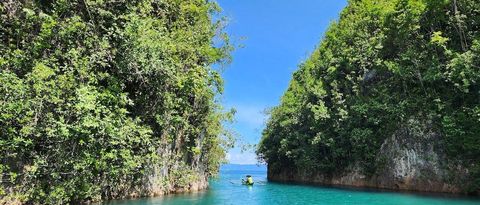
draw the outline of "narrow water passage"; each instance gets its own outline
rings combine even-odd
[[[446,196],[431,196],[418,194],[385,192],[365,191],[297,185],[292,185],[273,183],[268,183],[266,179],[266,166],[244,165],[224,165],[221,169],[220,178],[210,182],[210,190],[198,193],[181,195],[174,195],[161,198],[156,198],[110,202],[105,204],[112,205],[151,205],[170,204],[174,205],[193,204],[200,205],[223,204],[244,204],[253,205],[258,204],[267,205],[286,204],[290,205],[295,204],[310,204],[331,205],[343,204],[347,205],[351,204],[378,205],[480,205],[480,198],[473,198]],[[247,186],[241,185],[241,178],[247,174],[252,175],[255,180],[255,186]]]

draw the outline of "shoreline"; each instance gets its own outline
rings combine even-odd
[[[272,178],[269,174],[267,177],[269,183],[273,183],[291,185],[299,185],[315,187],[331,188],[356,191],[373,192],[397,193],[404,194],[411,194],[423,196],[427,196],[447,198],[469,198],[476,199],[480,198],[480,193],[473,194],[469,194],[461,191],[455,192],[430,191],[426,190],[404,189],[398,189],[385,187],[366,185],[340,184],[319,182],[313,181],[300,180],[290,179],[279,179],[276,177]]]
[[[110,204],[110,203],[122,201],[127,200],[131,200],[150,199],[157,198],[170,197],[178,195],[192,194],[206,192],[209,188],[209,184],[208,179],[200,180],[190,183],[189,187],[187,188],[183,187],[177,188],[173,188],[169,190],[155,190],[148,194],[131,194],[125,197],[118,198],[106,200],[98,202],[85,202],[81,204],[90,204],[95,205]]]

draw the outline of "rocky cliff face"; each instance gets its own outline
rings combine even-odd
[[[206,158],[199,155],[191,155],[190,153],[181,151],[182,142],[177,142],[172,144],[165,140],[164,140],[161,147],[158,151],[158,155],[161,156],[161,160],[149,171],[150,173],[145,175],[140,186],[130,188],[125,192],[120,191],[111,196],[112,199],[125,198],[151,197],[179,193],[194,192],[207,189],[209,184],[208,181],[209,175],[206,169]],[[201,148],[201,143],[197,143],[197,146]],[[118,187],[119,191],[123,189],[123,187]]]
[[[376,163],[377,169],[374,175],[366,175],[356,163],[343,171],[335,174],[327,174],[296,170],[283,170],[279,172],[275,172],[269,168],[268,175],[268,179],[273,181],[288,182],[293,182],[326,185],[345,186],[373,188],[412,191],[453,193],[462,193],[464,187],[460,185],[467,180],[464,176],[468,176],[468,170],[448,160],[442,147],[441,142],[441,135],[435,132],[434,128],[426,123],[421,123],[415,120],[410,120],[408,124],[399,129],[391,136],[385,140],[380,149],[376,158]]]
[[[202,160],[199,156],[194,158],[190,161],[183,159],[185,155],[178,153],[174,154],[171,150],[165,149],[161,155],[165,156],[164,160],[154,168],[152,173],[146,177],[142,192],[137,195],[135,192],[131,197],[146,196],[158,196],[175,193],[194,192],[208,188],[208,174],[205,170]]]

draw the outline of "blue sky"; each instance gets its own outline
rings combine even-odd
[[[261,132],[264,127],[265,117],[262,111],[277,105],[282,95],[287,88],[293,72],[297,69],[297,65],[307,58],[321,39],[329,24],[337,19],[341,10],[347,5],[346,0],[217,0],[223,10],[223,14],[229,18],[229,23],[226,30],[231,36],[234,43],[243,45],[245,47],[236,49],[233,53],[233,62],[227,66],[223,74],[225,81],[225,92],[222,98],[223,105],[227,108],[233,107],[237,109],[236,122],[231,126],[239,135],[240,141],[252,144],[257,144],[261,137]],[[229,151],[228,156],[230,163],[239,164],[253,164],[257,163],[253,149],[242,153],[238,147]]]

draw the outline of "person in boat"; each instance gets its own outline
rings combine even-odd
[[[253,179],[251,175],[247,175],[246,178],[247,179],[242,179],[242,182],[247,185],[253,185],[254,183]]]

